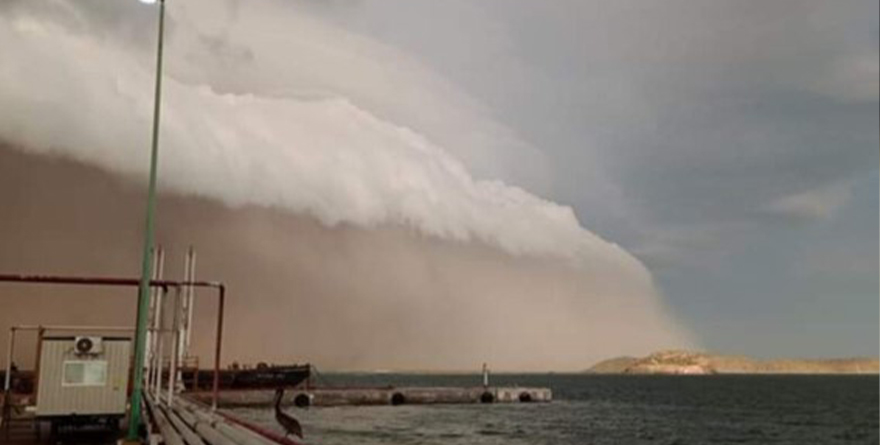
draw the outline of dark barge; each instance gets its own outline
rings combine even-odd
[[[219,390],[246,389],[273,389],[281,387],[294,387],[306,381],[311,375],[311,368],[310,364],[278,365],[268,365],[261,363],[254,368],[231,368],[220,370],[219,379]],[[189,370],[183,369],[181,375],[184,388],[189,391],[208,390],[212,389],[213,370],[202,369],[198,370]]]
[[[279,365],[269,365],[262,363],[253,368],[227,368],[219,371],[219,390],[259,389],[275,389],[279,387],[295,387],[309,379],[311,375],[311,366],[307,364]],[[185,369],[180,370],[185,391],[201,391],[212,390],[214,371],[206,369]],[[35,379],[34,372],[30,370],[24,370],[18,371],[13,369],[11,380],[11,392],[19,394],[33,394]],[[0,383],[5,379],[5,371],[0,369]],[[167,371],[163,377],[167,379]]]

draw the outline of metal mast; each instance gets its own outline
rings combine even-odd
[[[130,406],[130,412],[127,438],[130,442],[137,440],[141,418],[141,410],[144,374],[144,370],[147,323],[150,295],[150,280],[152,273],[152,255],[154,239],[154,218],[156,203],[156,193],[159,127],[160,116],[162,71],[165,0],[158,0],[159,6],[158,36],[152,138],[148,193],[143,252],[142,269],[140,280],[136,329],[133,391]]]

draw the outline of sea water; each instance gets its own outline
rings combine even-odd
[[[607,444],[873,444],[880,443],[878,431],[878,376],[604,376],[581,374],[500,374],[492,376],[491,384],[501,386],[544,386],[552,388],[555,400],[548,404],[521,404],[343,407],[298,409],[287,408],[304,426],[307,442],[316,445],[360,444],[368,445],[427,444],[558,444],[562,445]],[[480,375],[335,374],[321,376],[320,383],[329,385],[476,386],[482,384]],[[271,409],[236,409],[237,414],[279,432]]]

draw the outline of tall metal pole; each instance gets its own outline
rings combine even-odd
[[[193,286],[188,286],[188,296],[186,297],[187,305],[187,318],[185,331],[184,354],[188,356],[191,345],[191,338],[195,297],[196,288]],[[188,281],[193,282],[195,281],[196,267],[196,253],[191,245],[189,250],[190,258],[189,276]]]
[[[171,325],[172,351],[170,359],[168,385],[167,407],[173,407],[174,392],[176,389],[176,378],[178,358],[178,354],[180,343],[180,307],[182,299],[181,288],[177,287],[175,291],[175,296],[174,300]]]
[[[157,310],[157,301],[161,293],[161,289],[157,287],[152,287],[151,289],[147,321],[147,327],[145,348],[146,350],[145,355],[146,379],[145,386],[149,388],[153,378],[155,367],[155,349],[157,332],[149,327],[154,321]],[[161,246],[154,250],[154,255],[153,264],[154,270],[152,274],[154,280],[160,280],[163,278],[164,258],[164,252]]]
[[[156,204],[156,192],[161,89],[163,50],[165,0],[159,0],[159,16],[153,121],[151,154],[144,244],[143,249],[142,270],[139,291],[136,331],[133,390],[130,406],[130,412],[127,439],[134,442],[138,439],[141,420],[141,406],[142,400],[147,316],[148,316],[153,241],[154,235],[154,216]]]
[[[11,385],[12,363],[14,356],[15,337],[16,327],[10,327],[9,338],[9,342],[7,352],[7,358],[4,388],[4,403],[6,403],[9,397]]]
[[[160,393],[162,380],[163,376],[164,356],[165,333],[164,322],[162,311],[162,305],[166,303],[163,301],[166,290],[162,288],[158,296],[158,304],[159,310],[157,314],[157,322],[154,326],[156,327],[155,332],[156,340],[157,344],[156,349],[156,354],[155,377],[153,387],[153,392],[157,402],[161,402],[161,397]]]

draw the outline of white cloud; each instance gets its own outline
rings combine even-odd
[[[831,217],[844,205],[851,199],[851,188],[849,184],[839,183],[781,197],[773,200],[766,205],[765,211],[772,214],[803,219],[826,219]]]
[[[807,90],[843,102],[866,103],[876,103],[880,98],[880,54],[875,49],[869,51],[837,57],[832,60],[825,66],[804,70],[796,75]]]
[[[212,197],[236,206],[252,204],[285,208],[295,212],[312,214],[328,225],[345,223],[368,227],[383,224],[411,226],[428,235],[461,241],[482,241],[515,254],[560,255],[571,258],[598,254],[635,270],[641,268],[628,254],[580,227],[571,208],[555,204],[499,181],[475,180],[458,160],[414,130],[382,120],[343,97],[328,96],[306,100],[241,93],[218,94],[210,86],[191,86],[171,78],[165,82],[161,160],[162,184],[179,192]],[[6,107],[0,125],[1,134],[37,151],[57,153],[121,173],[145,176],[148,152],[145,148],[151,116],[151,74],[121,47],[101,45],[84,35],[73,35],[52,24],[23,19],[13,21],[2,37],[3,53],[9,55],[0,69],[0,94]],[[66,80],[56,81],[61,72]]]

